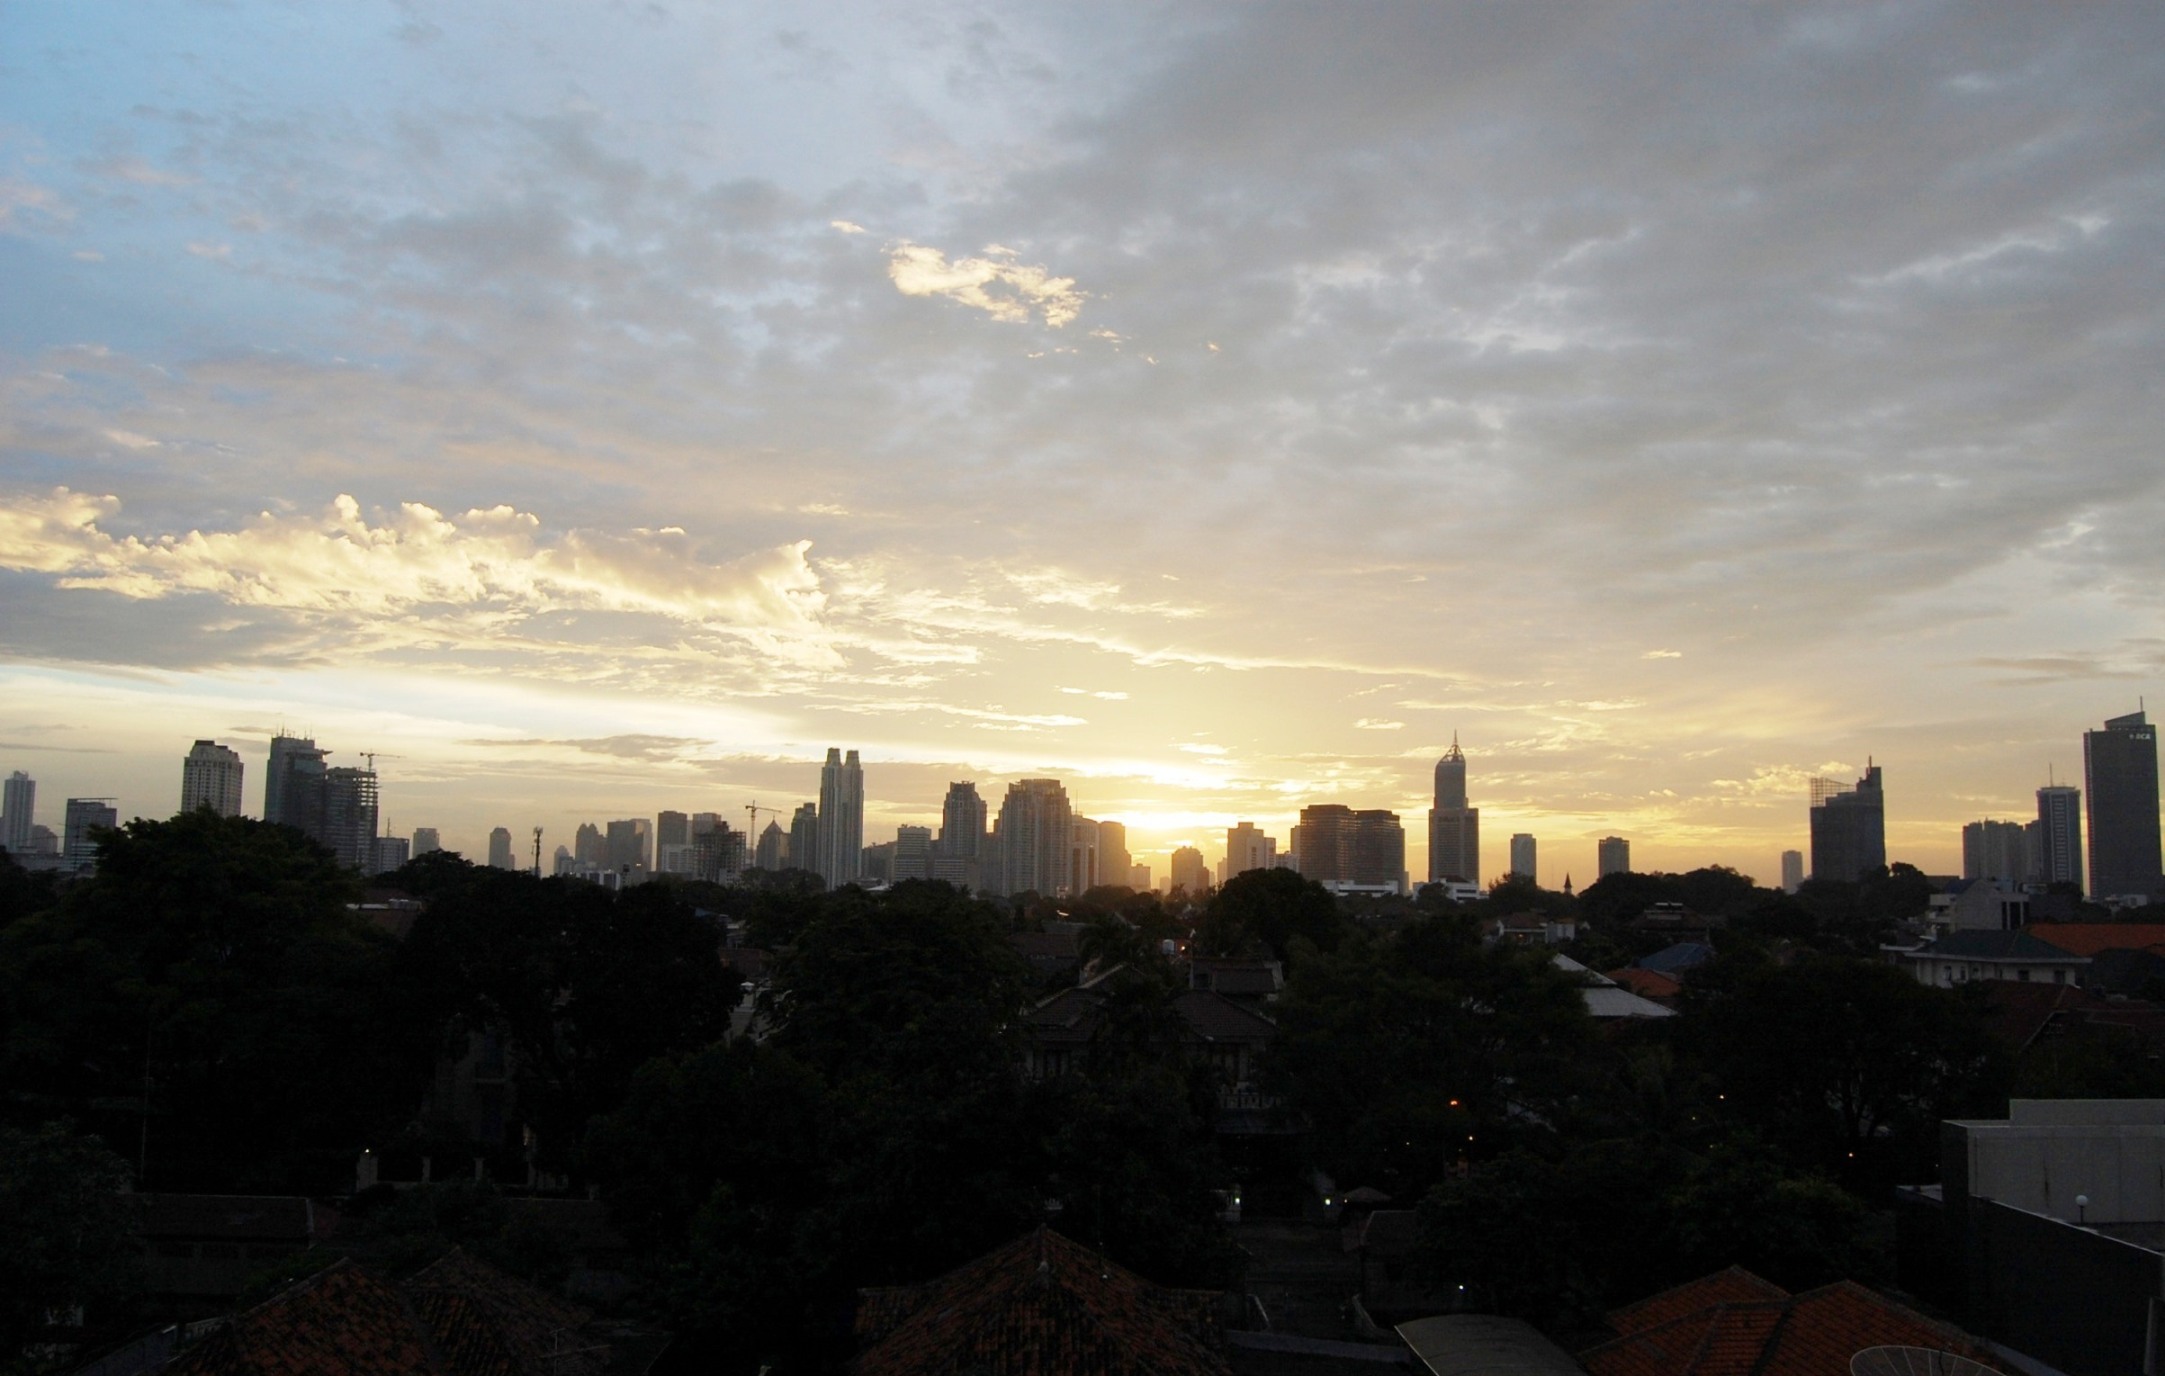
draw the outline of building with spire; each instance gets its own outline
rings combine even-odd
[[[816,867],[830,889],[858,881],[862,874],[863,826],[863,773],[857,749],[848,750],[846,759],[840,750],[830,747],[821,771],[815,849]]]
[[[243,762],[237,752],[210,740],[196,740],[184,759],[180,811],[191,812],[200,807],[207,807],[220,816],[232,817],[240,814],[243,804]]]
[[[1466,761],[1454,731],[1451,748],[1435,765],[1433,804],[1428,817],[1428,881],[1455,880],[1480,883],[1479,810],[1468,806],[1466,779]]]
[[[771,818],[759,836],[754,853],[754,867],[764,871],[778,871],[785,866],[787,859],[788,837],[777,821]]]
[[[2155,728],[2147,722],[2145,710],[2107,720],[2102,729],[2084,733],[2086,787],[2089,800],[2089,892],[2100,898],[2159,894],[2165,887],[2161,880],[2160,796]]]

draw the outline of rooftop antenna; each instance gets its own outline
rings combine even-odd
[[[533,873],[537,879],[541,877],[541,853],[543,834],[543,827],[536,825],[532,831],[534,846],[534,864]]]

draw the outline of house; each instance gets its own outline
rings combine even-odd
[[[2009,931],[2028,925],[2031,919],[2031,896],[2012,886],[1988,879],[1962,879],[1950,882],[1943,892],[1932,895],[1928,915],[1935,928],[1949,928],[1959,931]]]
[[[1232,1376],[1217,1314],[1218,1294],[1156,1286],[1080,1244],[1042,1227],[937,1279],[916,1286],[860,1290],[853,1327],[860,1351],[851,1368],[855,1376],[950,1376],[958,1371],[1001,1376]]]
[[[136,1196],[142,1209],[140,1230],[146,1291],[162,1312],[196,1318],[220,1312],[239,1294],[249,1277],[275,1260],[295,1255],[316,1245],[335,1225],[337,1214],[304,1197],[147,1193]]]
[[[1278,1102],[1258,1087],[1261,1056],[1277,1031],[1274,1020],[1215,991],[1191,988],[1173,996],[1169,1010],[1177,1017],[1183,1049],[1191,1060],[1212,1064],[1219,1072],[1220,1131],[1275,1131],[1269,1119]],[[1023,1074],[1030,1079],[1046,1079],[1079,1070],[1104,1022],[1111,981],[1122,967],[1115,967],[1081,984],[1040,999],[1022,1016],[1025,1035]]]
[[[161,1369],[168,1376],[578,1376],[645,1372],[667,1343],[664,1334],[598,1327],[590,1312],[499,1272],[456,1249],[399,1284],[344,1258],[217,1325],[201,1325],[177,1357]]]
[[[1695,969],[1713,959],[1716,953],[1712,946],[1702,941],[1680,941],[1663,948],[1634,962],[1634,968],[1649,971],[1681,981],[1690,970]]]
[[[1657,1294],[1606,1316],[1617,1337],[1578,1353],[1579,1362],[1591,1376],[1627,1376],[1750,1373],[1754,1376],[1828,1376],[1855,1371],[1954,1371],[1953,1356],[1995,1371],[2004,1358],[1976,1337],[1935,1321],[1862,1286],[1846,1280],[1794,1295],[1738,1267]],[[1852,1366],[1860,1354],[1875,1348],[1921,1349],[1932,1365]]]
[[[2052,984],[2077,984],[2091,963],[2087,957],[2074,956],[2025,929],[2011,930],[1957,930],[1912,948],[1889,948],[1889,952],[1921,983],[1945,989],[1976,980],[2006,980]]]
[[[1483,939],[1489,944],[1526,945],[1556,945],[1575,940],[1577,936],[1577,919],[1567,916],[1551,917],[1532,912],[1523,912],[1483,921],[1482,926]]]
[[[1604,977],[1613,983],[1641,997],[1666,1007],[1673,1007],[1682,990],[1682,984],[1679,979],[1663,973],[1634,966],[1621,968],[1605,972]]]
[[[1282,962],[1274,960],[1241,958],[1214,958],[1197,956],[1189,962],[1189,988],[1211,991],[1261,1012],[1277,1002],[1285,984]]]
[[[1676,1016],[1675,1010],[1662,1005],[1620,986],[1617,982],[1559,953],[1551,958],[1555,966],[1577,977],[1581,986],[1581,995],[1589,1015],[1601,1022],[1635,1019],[1666,1018]]]

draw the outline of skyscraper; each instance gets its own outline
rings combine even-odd
[[[416,857],[441,850],[439,830],[433,827],[417,827],[412,834],[412,844],[411,855]]]
[[[746,868],[746,835],[732,828],[716,813],[703,813],[691,820],[688,872],[709,882],[722,883],[733,882]]]
[[[1276,861],[1277,849],[1276,840],[1250,822],[1242,821],[1227,830],[1225,855],[1218,875],[1222,884],[1247,871],[1274,868]]]
[[[889,875],[893,882],[915,879],[932,879],[933,832],[931,828],[917,825],[900,825],[898,829]]]
[[[788,840],[787,867],[817,873],[818,811],[816,803],[806,802],[799,805],[793,815]]]
[[[1510,872],[1538,884],[1537,853],[1537,842],[1533,834],[1517,833],[1510,838]]]
[[[658,813],[654,828],[654,868],[657,873],[691,873],[694,866],[692,851],[693,828],[690,816],[679,811],[665,810]],[[720,819],[713,814],[703,814],[718,823]]]
[[[289,736],[282,733],[273,737],[266,769],[263,817],[266,822],[294,827],[313,837],[321,837],[324,802],[325,753],[310,738]]]
[[[97,857],[97,843],[93,834],[94,830],[110,830],[118,825],[117,813],[111,798],[70,798],[65,802],[63,854],[66,865],[77,870],[94,867]]]
[[[1597,861],[1598,877],[1631,872],[1629,843],[1627,839],[1613,835],[1601,839],[1597,845]]]
[[[1133,861],[1128,848],[1124,823],[1116,821],[1098,821],[1099,883],[1126,887],[1130,884]]]
[[[1383,809],[1355,810],[1339,803],[1303,807],[1291,841],[1300,874],[1326,885],[1390,886],[1404,889],[1404,831],[1397,814]]]
[[[0,792],[0,842],[8,852],[19,856],[33,853],[35,781],[26,773],[17,769],[5,781],[4,792]]]
[[[651,870],[651,852],[652,824],[645,817],[614,820],[607,824],[604,847],[604,864],[607,869],[621,873]]]
[[[511,833],[507,828],[499,826],[490,831],[488,845],[488,866],[508,871],[517,868],[513,854]]]
[[[1428,817],[1429,835],[1428,879],[1433,882],[1449,879],[1480,883],[1479,812],[1467,805],[1465,758],[1455,735],[1450,749],[1435,765],[1433,806]]]
[[[1076,817],[1071,820],[1071,839],[1069,869],[1066,892],[1075,895],[1083,894],[1098,884],[1098,847],[1099,829],[1095,819]]]
[[[1182,890],[1192,899],[1202,897],[1210,888],[1208,867],[1201,852],[1197,848],[1184,846],[1173,851],[1170,857],[1169,873],[1171,888]]]
[[[311,834],[335,855],[340,865],[367,873],[374,862],[379,810],[377,773],[371,768],[338,767],[325,770],[322,779],[322,808],[317,829]]]
[[[2142,711],[2107,720],[2103,729],[2084,733],[2086,786],[2089,812],[2089,892],[2100,898],[2139,894],[2156,895],[2165,887],[2161,880],[2161,853],[2159,785],[2155,731]]]
[[[863,839],[863,774],[857,749],[848,750],[846,759],[838,749],[830,748],[821,772],[817,825],[816,852],[818,871],[831,889],[856,881],[861,874]]]
[[[2030,875],[2029,839],[2023,823],[2010,821],[1982,820],[1964,825],[1962,830],[1963,878],[1973,880],[1988,879],[2010,884],[2022,884]]]
[[[407,838],[387,835],[376,838],[371,874],[385,874],[400,869],[411,857],[410,845]]]
[[[1868,760],[1867,773],[1850,789],[1819,778],[1813,781],[1813,800],[1809,814],[1810,828],[1811,874],[1814,879],[1851,882],[1886,865],[1882,769]]]
[[[769,872],[781,870],[786,865],[788,837],[777,821],[770,818],[766,828],[761,832],[756,845],[754,864],[756,868]]]
[[[1010,784],[995,823],[995,862],[988,867],[987,890],[996,894],[1011,895],[1033,892],[1048,898],[1064,894],[1070,871],[1073,813],[1063,785],[1053,778],[1022,779]]]
[[[238,816],[243,805],[242,790],[243,762],[235,751],[209,740],[196,740],[184,759],[180,811],[189,812],[199,807],[208,807],[219,816]]]
[[[1797,892],[1804,878],[1804,857],[1801,852],[1794,850],[1784,850],[1780,856],[1781,886],[1784,892],[1793,894]]]
[[[574,858],[579,864],[602,868],[607,868],[608,851],[606,839],[602,829],[591,823],[581,823],[575,830],[573,849]]]

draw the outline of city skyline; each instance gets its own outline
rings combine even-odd
[[[1217,846],[1244,819],[1283,839],[1305,805],[1395,811],[1424,877],[1433,764],[1458,731],[1473,758],[1487,880],[1514,832],[1538,837],[1544,875],[1587,882],[1602,835],[1626,836],[1642,868],[1727,864],[1772,883],[1808,781],[1888,765],[1887,854],[1951,874],[1966,822],[2028,816],[2047,778],[2081,779],[2081,731],[2132,711],[2165,674],[2163,394],[2165,13],[2151,5],[1621,10],[1378,4],[1352,24],[1328,7],[924,7],[845,16],[750,4],[628,11],[548,3],[427,15],[372,2],[311,15],[240,1],[144,7],[120,30],[78,6],[0,8],[0,765],[150,817],[169,813],[175,743],[212,738],[240,751],[252,791],[280,726],[335,743],[334,769],[376,751],[388,829],[430,824],[470,855],[497,824],[567,842],[581,820],[800,801],[829,741],[852,741],[867,764],[866,839],[927,823],[947,781],[1061,778],[1079,815],[1124,820],[1138,857]]]

